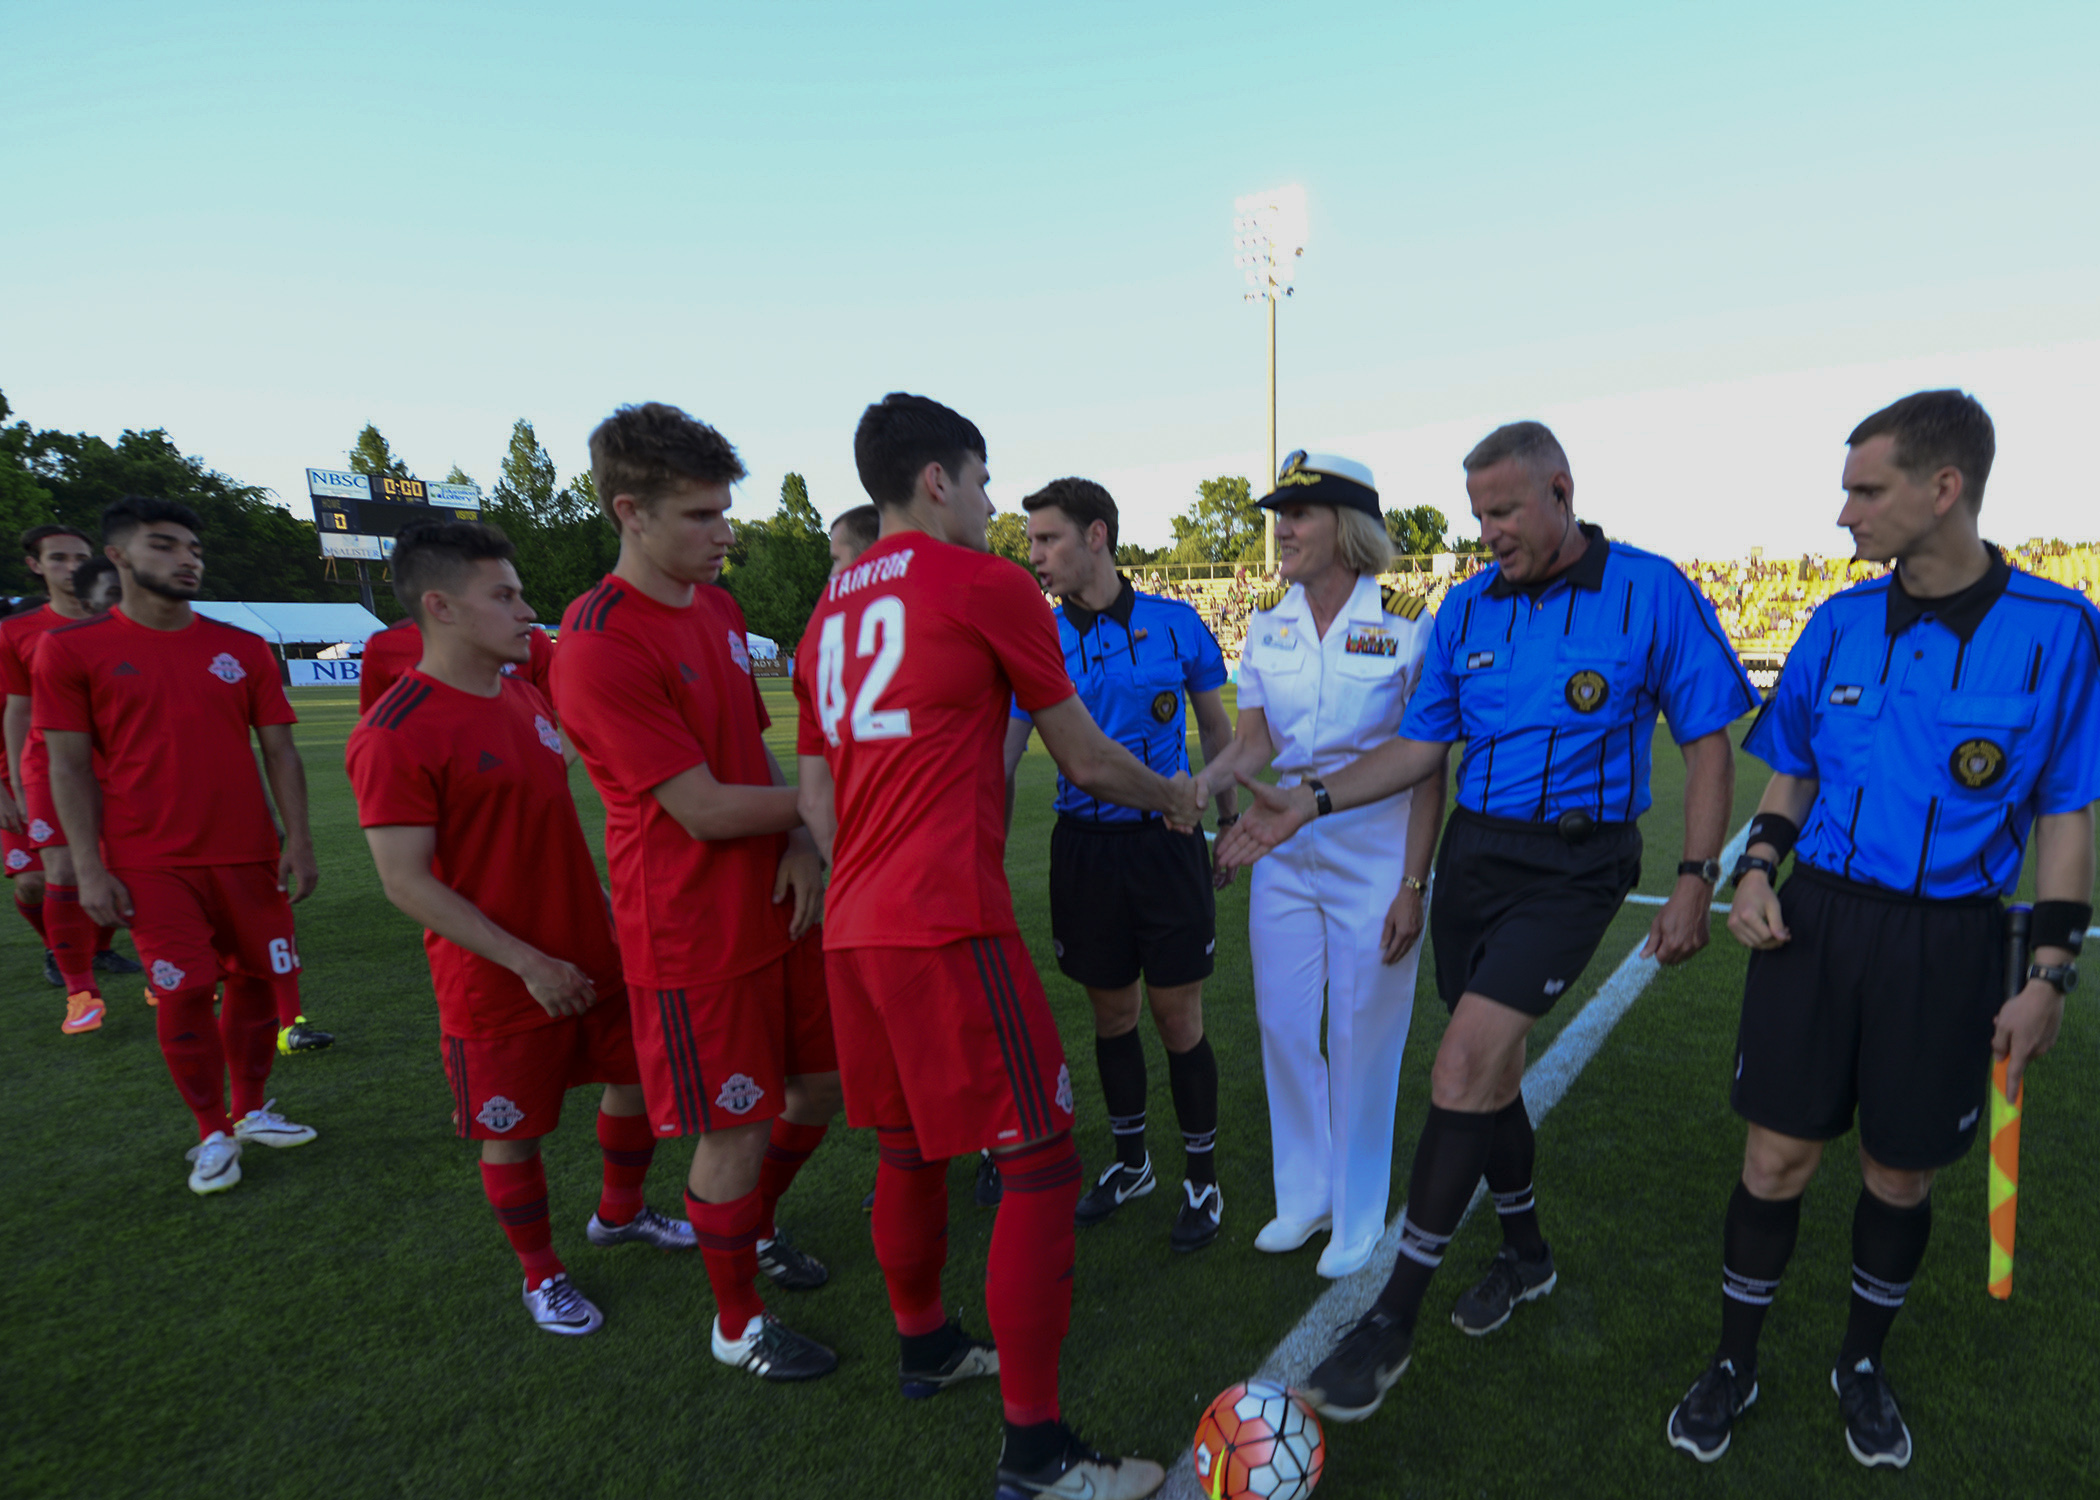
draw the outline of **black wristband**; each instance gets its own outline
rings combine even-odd
[[[1752,870],[1761,870],[1766,874],[1768,882],[1775,881],[1779,869],[1775,862],[1745,853],[1739,856],[1730,874],[1730,884],[1739,887],[1741,879]]]
[[[2056,947],[2078,954],[2081,950],[2086,931],[2092,922],[2093,906],[2089,903],[2045,899],[2034,904],[2029,939],[2031,948]]]
[[[1216,823],[1217,830],[1222,831],[1238,822],[1240,816],[1236,813],[1231,815],[1222,815],[1217,818]]]
[[[1311,788],[1315,797],[1316,817],[1328,816],[1334,810],[1329,792],[1321,781],[1308,778],[1304,784]]]
[[[1798,841],[1800,829],[1792,820],[1777,812],[1759,812],[1751,820],[1745,846],[1766,843],[1774,847],[1777,861],[1784,861]]]

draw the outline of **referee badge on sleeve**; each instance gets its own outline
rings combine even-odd
[[[1575,711],[1585,714],[1593,713],[1602,707],[1608,696],[1608,685],[1605,678],[1598,672],[1586,669],[1575,674],[1567,681],[1564,691],[1565,700]]]
[[[1977,738],[1964,741],[1956,747],[1950,759],[1950,771],[1959,783],[1969,789],[1985,789],[2001,779],[2007,767],[2007,757],[2003,748],[1988,739]]]
[[[1152,698],[1151,705],[1151,713],[1155,720],[1162,725],[1172,722],[1179,702],[1178,694],[1168,691],[1161,691]]]

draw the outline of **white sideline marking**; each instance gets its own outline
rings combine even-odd
[[[1645,935],[1630,951],[1587,1004],[1557,1033],[1552,1045],[1524,1071],[1522,1094],[1535,1127],[1544,1119],[1595,1055],[1617,1022],[1662,968],[1657,960],[1640,956]],[[1385,1284],[1398,1250],[1404,1202],[1397,1209],[1364,1268],[1328,1288],[1266,1358],[1254,1377],[1296,1387],[1331,1348],[1337,1329],[1359,1319]],[[1181,1451],[1159,1493],[1163,1500],[1204,1500],[1189,1451]],[[1720,859],[1730,866],[1747,843],[1748,822],[1733,836]],[[1483,1181],[1462,1218],[1460,1227],[1487,1195]]]

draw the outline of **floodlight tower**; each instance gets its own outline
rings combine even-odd
[[[1266,302],[1268,339],[1267,380],[1267,474],[1256,494],[1265,493],[1275,482],[1278,464],[1277,419],[1277,303],[1292,294],[1297,262],[1304,252],[1307,230],[1305,194],[1302,187],[1295,185],[1240,197],[1234,201],[1234,264],[1243,270],[1248,289],[1243,299]],[[1264,572],[1273,574],[1275,568],[1274,511],[1265,511]]]

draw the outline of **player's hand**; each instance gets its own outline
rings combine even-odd
[[[80,906],[96,926],[114,926],[128,923],[133,914],[133,902],[127,888],[105,868],[91,871],[75,867]]]
[[[1197,781],[1185,772],[1178,772],[1167,782],[1172,804],[1161,812],[1169,828],[1176,833],[1187,833],[1200,828],[1206,800]]]
[[[1654,919],[1649,936],[1641,951],[1642,957],[1654,957],[1663,965],[1674,965],[1689,959],[1705,947],[1709,940],[1709,887],[1696,876],[1680,876],[1674,892]]]
[[[1251,795],[1251,801],[1242,807],[1239,821],[1218,842],[1219,861],[1234,869],[1248,866],[1285,841],[1314,817],[1316,811],[1311,790],[1302,785],[1285,790],[1273,787],[1241,774],[1237,778]]]
[[[281,854],[278,872],[277,888],[287,894],[289,901],[295,904],[302,901],[312,894],[318,883],[318,865],[311,846],[287,843]]]
[[[823,897],[823,863],[812,840],[791,838],[777,868],[772,900],[776,905],[793,893],[794,905],[790,928],[790,940],[798,940],[814,925],[822,919]]]
[[[1396,964],[1416,945],[1424,928],[1424,908],[1423,893],[1403,884],[1388,909],[1381,932],[1381,960],[1387,967]]]
[[[1211,863],[1211,878],[1214,891],[1223,891],[1233,883],[1236,873],[1235,868],[1224,864],[1219,857],[1219,850],[1231,830],[1230,826],[1218,832],[1217,837],[1208,844]]]
[[[1778,897],[1763,870],[1750,870],[1745,873],[1737,886],[1727,923],[1730,932],[1740,942],[1751,949],[1768,951],[1785,945],[1792,937],[1784,922]]]
[[[0,830],[19,835],[24,832],[25,822],[19,802],[3,788],[0,788]]]
[[[2008,1060],[2008,1087],[2014,1100],[2019,1097],[2020,1081],[2028,1063],[2046,1054],[2056,1042],[2063,1018],[2064,996],[2044,980],[2030,980],[2018,994],[2005,1002],[1995,1018],[1992,1046],[1994,1058]]]
[[[587,974],[573,964],[544,954],[537,954],[517,971],[535,1000],[553,1017],[582,1015],[596,1002],[595,986]]]

